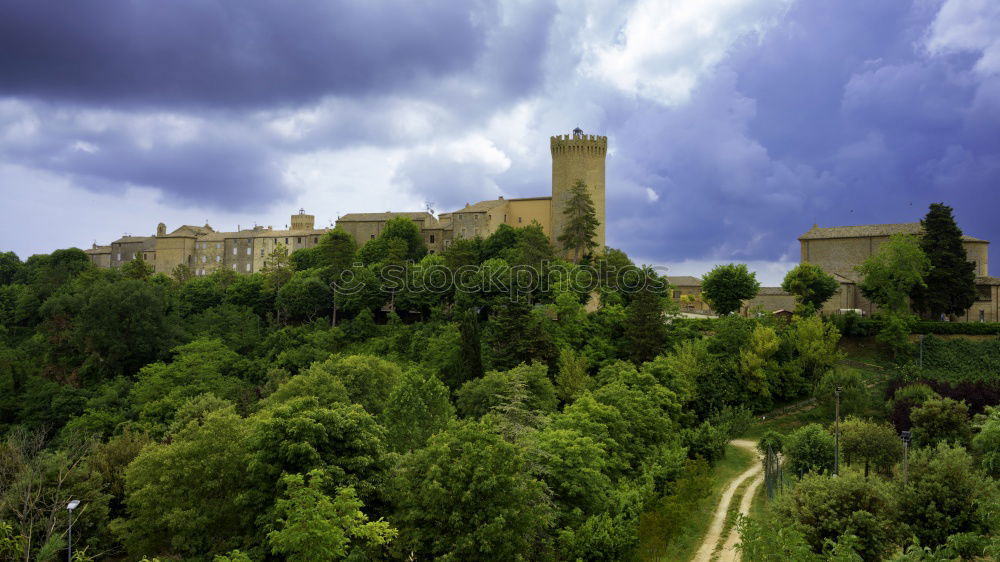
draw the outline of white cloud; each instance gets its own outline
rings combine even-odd
[[[593,76],[629,93],[667,105],[679,105],[688,100],[700,77],[714,69],[725,57],[736,41],[747,36],[760,36],[777,24],[793,0],[691,0],[683,1],[639,0],[620,20],[603,23],[603,33],[593,34],[589,31],[583,40],[592,40],[584,45],[585,57],[582,68],[584,73]]]
[[[928,49],[933,55],[954,52],[975,52],[981,55],[974,69],[984,75],[1000,75],[1000,3],[995,0],[945,0],[929,31],[926,43]]]
[[[654,190],[646,186],[645,190],[647,198],[649,202],[655,202],[659,200],[659,194]]]

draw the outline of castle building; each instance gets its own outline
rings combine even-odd
[[[923,231],[920,222],[829,227],[814,226],[798,238],[800,245],[800,261],[816,265],[833,276],[841,286],[831,299],[824,304],[823,313],[834,313],[847,310],[856,310],[867,316],[877,311],[877,307],[862,295],[859,286],[862,278],[855,268],[877,252],[880,246],[895,234],[921,235]],[[975,264],[977,300],[959,319],[963,321],[980,322],[1000,322],[1000,278],[989,276],[988,241],[967,235],[962,238],[968,260]],[[760,307],[768,311],[783,310],[793,310],[795,305],[793,296],[778,288],[762,288],[757,297],[747,303],[746,309]]]
[[[551,194],[547,196],[479,201],[452,212],[435,216],[429,212],[349,213],[338,218],[335,225],[351,234],[359,245],[377,237],[391,218],[404,217],[416,222],[430,253],[446,250],[454,239],[487,237],[504,224],[519,228],[537,222],[558,248],[559,236],[565,227],[563,211],[576,181],[584,181],[593,200],[599,223],[596,240],[600,251],[605,247],[605,163],[607,151],[607,137],[585,134],[577,127],[571,134],[551,136],[552,177]],[[207,275],[223,267],[242,273],[252,273],[261,269],[268,254],[281,244],[290,252],[315,246],[328,229],[315,229],[314,216],[301,211],[291,217],[291,229],[279,230],[261,226],[229,232],[218,232],[208,225],[200,226],[183,225],[168,233],[165,225],[160,222],[154,236],[125,236],[105,246],[94,245],[85,252],[98,267],[118,267],[140,255],[154,267],[155,272],[169,274],[179,265],[187,265],[196,276]]]

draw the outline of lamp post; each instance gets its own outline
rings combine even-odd
[[[836,477],[839,475],[839,408],[840,394],[842,390],[842,387],[838,385],[835,390],[835,395],[836,399],[835,404],[835,463],[833,476]]]
[[[901,436],[903,443],[904,454],[903,465],[903,474],[904,486],[907,482],[908,476],[908,446],[911,439],[911,432],[907,430],[901,432]]]
[[[72,517],[73,511],[80,504],[80,500],[71,500],[67,505],[69,526],[68,524],[68,545],[67,558],[68,562],[72,562]]]

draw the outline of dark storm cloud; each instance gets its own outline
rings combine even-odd
[[[488,29],[497,21],[497,7],[488,0],[466,2],[358,1],[349,2],[264,0],[250,2],[213,0],[58,2],[47,0],[10,0],[0,10],[0,94],[100,104],[249,106],[304,102],[329,94],[358,95],[395,89],[414,81],[442,76],[473,64],[481,52]]]
[[[71,111],[45,104],[34,104],[29,110],[22,104],[0,108],[0,131],[28,131],[22,134],[0,135],[0,155],[3,161],[63,175],[78,185],[95,192],[120,194],[130,187],[156,188],[163,192],[165,202],[178,207],[198,203],[235,210],[251,209],[264,201],[280,201],[289,195],[281,181],[273,150],[243,130],[165,115],[132,116],[105,112]]]
[[[943,201],[955,207],[960,226],[970,235],[1000,240],[996,217],[1000,179],[1000,85],[997,77],[979,75],[972,71],[978,57],[971,53],[942,55],[927,52],[922,43],[941,3],[889,3],[852,0],[826,3],[798,2],[761,43],[740,43],[727,61],[696,89],[689,104],[666,109],[623,98],[616,103],[627,117],[619,124],[607,123],[620,144],[617,178],[623,185],[648,186],[661,195],[656,203],[636,201],[636,191],[609,203],[610,218],[637,233],[632,239],[635,254],[669,260],[705,257],[739,260],[797,258],[795,238],[816,222],[826,226],[919,220],[931,202]]]

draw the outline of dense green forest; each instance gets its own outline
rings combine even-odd
[[[456,241],[445,253],[428,255],[412,222],[403,219],[360,248],[341,230],[332,231],[313,249],[271,254],[262,272],[242,276],[226,269],[198,278],[182,267],[165,276],[138,259],[117,270],[96,269],[81,250],[69,249],[21,260],[7,252],[0,260],[0,559],[51,560],[66,556],[68,500],[81,501],[71,515],[76,559],[293,560],[655,560],[696,501],[707,494],[705,475],[723,458],[728,440],[751,432],[756,420],[773,408],[817,396],[823,422],[764,434],[760,440],[786,455],[786,486],[758,519],[744,520],[744,559],[943,560],[999,553],[1000,508],[993,479],[1000,471],[1000,400],[971,403],[937,372],[996,365],[997,349],[984,350],[972,367],[955,367],[967,353],[945,341],[929,342],[926,372],[898,353],[887,380],[873,389],[857,371],[843,368],[838,325],[806,310],[790,322],[733,315],[710,321],[675,319],[665,279],[614,249],[573,263],[561,260],[539,227],[502,228],[488,238]],[[829,478],[834,457],[829,408],[834,387],[843,389],[841,477]],[[913,431],[904,479],[898,429]],[[994,388],[1000,373],[975,379]]]

